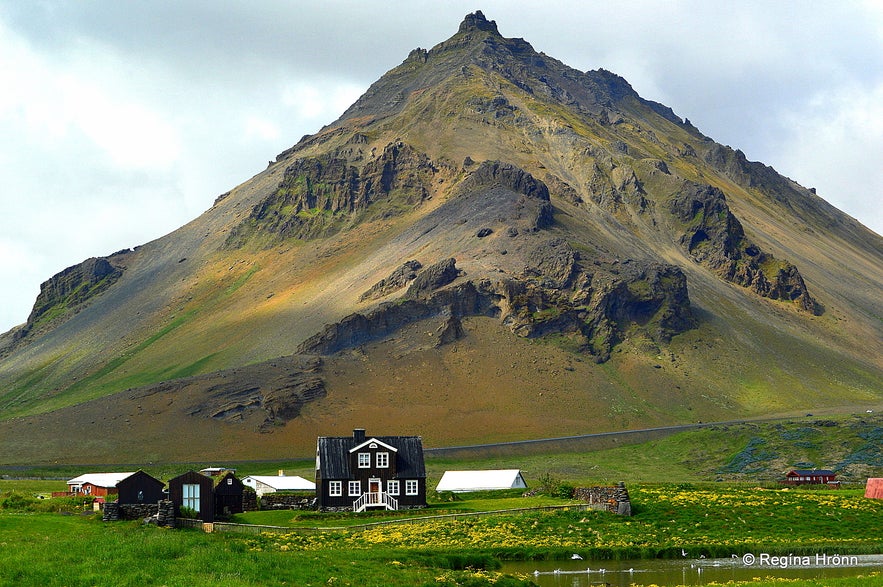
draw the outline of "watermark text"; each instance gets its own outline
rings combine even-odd
[[[791,554],[785,555],[773,555],[766,553],[760,553],[756,555],[752,553],[746,553],[741,558],[744,565],[759,567],[775,567],[784,569],[796,567],[840,567],[859,566],[859,556],[834,554],[796,555]]]

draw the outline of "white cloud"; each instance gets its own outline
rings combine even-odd
[[[285,87],[282,93],[282,103],[292,109],[295,118],[305,120],[322,120],[323,124],[332,122],[364,92],[364,87],[341,80],[323,81],[317,84],[315,80],[289,82]]]
[[[880,158],[883,153],[883,82],[869,88],[856,85],[817,92],[803,109],[790,113],[782,119],[784,129],[779,146],[780,171],[787,175],[799,178],[817,188],[819,194],[831,203],[863,221],[867,225],[879,232],[883,230],[883,162]],[[877,166],[868,167],[869,159],[878,161]]]

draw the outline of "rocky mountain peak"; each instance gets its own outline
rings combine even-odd
[[[461,23],[459,27],[459,31],[460,33],[475,31],[474,30],[490,32],[499,36],[499,32],[495,21],[487,19],[482,12],[479,10],[467,15]]]

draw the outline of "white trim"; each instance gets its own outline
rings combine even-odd
[[[418,480],[407,479],[409,480],[405,480],[405,496],[415,496],[419,495],[419,484]]]
[[[383,451],[379,451],[375,453],[375,465],[377,469],[388,469],[390,465],[389,452]],[[385,461],[381,464],[381,455]]]
[[[371,468],[371,452],[359,452],[357,455],[357,467],[360,469],[366,469]]]
[[[349,450],[349,453],[353,453],[375,442],[378,446],[381,446],[393,452],[397,452],[396,448],[380,441],[375,438],[371,438]]]
[[[343,492],[342,481],[337,480],[329,481],[328,490],[329,497],[343,497]]]
[[[350,497],[357,497],[362,495],[361,480],[349,480],[347,488],[347,495]]]
[[[387,493],[392,496],[400,496],[400,480],[392,480],[387,480],[387,484],[386,489]]]

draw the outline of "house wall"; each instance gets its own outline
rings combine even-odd
[[[117,484],[118,497],[117,501],[121,504],[155,504],[160,500],[164,499],[163,490],[165,484],[140,470]]]
[[[180,509],[183,504],[183,488],[184,484],[195,484],[200,486],[200,508],[198,514],[200,519],[206,522],[213,522],[215,519],[215,504],[213,488],[214,483],[212,479],[193,471],[191,471],[168,481],[169,491],[169,499],[174,503],[176,516],[180,516]]]
[[[117,495],[117,487],[104,487],[92,484],[87,482],[82,485],[80,493],[84,495],[88,495],[94,497],[105,497],[109,495]]]
[[[214,485],[215,517],[220,516],[234,514],[243,512],[243,494],[245,486],[233,473],[227,473]]]

